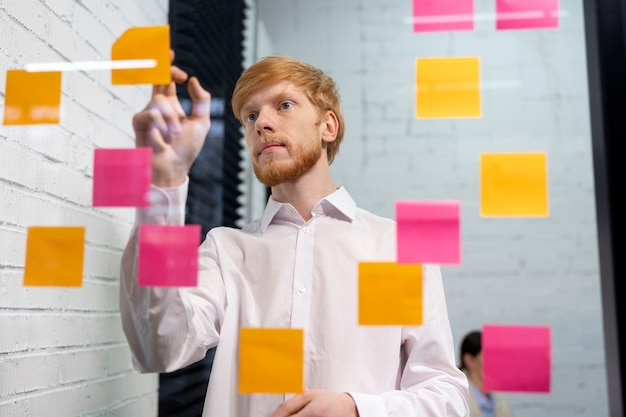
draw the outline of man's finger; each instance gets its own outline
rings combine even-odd
[[[210,118],[210,108],[211,94],[202,87],[197,77],[191,77],[188,82],[188,91],[192,102],[191,117],[198,118]]]
[[[167,93],[171,86],[173,85],[175,91],[175,87],[174,83],[171,83],[167,85],[153,85],[152,94],[152,98],[153,98],[158,95],[167,95]]]
[[[171,66],[170,70],[171,72],[172,82],[168,84],[157,84],[153,85],[152,97],[157,94],[175,95],[176,91],[175,84],[179,84],[184,83],[188,80],[188,74],[181,69],[175,66]]]
[[[172,79],[174,82],[179,84],[184,83],[188,80],[189,76],[188,76],[187,72],[176,66],[171,66],[171,75]]]
[[[171,101],[162,95],[156,95],[150,103],[149,109],[157,112],[153,113],[155,119],[160,118],[166,123],[168,128],[164,133],[166,140],[172,134],[178,134],[181,130],[181,123],[178,109],[172,105]],[[161,130],[160,126],[158,130]]]
[[[159,112],[155,110],[145,110],[133,116],[133,126],[137,133],[136,135],[137,141],[136,146],[151,146],[157,152],[163,149],[165,145],[163,137],[168,128],[166,123]]]
[[[177,97],[171,97],[170,99],[170,103],[172,107],[178,116],[181,120],[185,118],[186,116],[185,112],[180,102]]]
[[[268,417],[286,417],[291,416],[295,414],[301,410],[310,402],[310,397],[303,395],[297,395],[280,404],[279,407]]]
[[[146,109],[136,114],[133,118],[133,127],[136,131],[145,133],[155,128],[162,132],[167,130],[167,124],[163,118],[161,113],[155,109]]]

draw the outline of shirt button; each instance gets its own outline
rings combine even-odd
[[[310,229],[307,227],[305,227],[301,230],[305,233],[309,233]]]
[[[298,288],[298,290],[300,293],[304,293],[306,291],[306,287],[304,285],[300,285]]]

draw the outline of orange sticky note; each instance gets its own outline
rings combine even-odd
[[[153,59],[158,63],[152,68],[118,69],[112,69],[112,85],[142,84],[154,84],[163,85],[171,83],[170,63],[170,40],[169,25],[134,27],[127,30],[113,43],[111,54],[111,60],[138,60]]]
[[[303,329],[272,328],[241,328],[240,333],[239,362],[239,392],[243,394],[260,393],[299,393],[303,391],[304,346]]]
[[[547,159],[545,153],[482,153],[480,159],[480,212],[482,216],[504,216],[533,217],[548,216],[549,212],[548,203],[547,176]]]
[[[82,285],[82,279],[84,256],[85,227],[29,227],[27,233],[26,261],[24,273],[24,286],[69,286],[73,287]]]
[[[8,70],[6,76],[6,87],[5,104],[3,125],[53,124],[59,124],[61,94],[62,72],[28,72],[24,70]]]
[[[452,58],[417,58],[416,63],[416,115],[417,119],[438,118],[468,118],[481,116],[481,105],[479,57],[454,57]]]
[[[422,264],[399,264],[391,262],[361,262],[358,267],[359,281],[358,289],[359,305],[359,325],[421,325],[423,321],[422,306],[423,289],[422,274]]]

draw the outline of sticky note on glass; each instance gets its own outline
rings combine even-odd
[[[460,264],[460,251],[460,202],[456,201],[396,201],[397,251],[397,263],[410,263]]]
[[[85,227],[52,227],[34,226],[28,228],[24,274],[24,286],[56,286],[77,287],[82,285],[82,279],[84,259]]]
[[[559,0],[496,0],[496,26],[497,30],[517,29],[557,28],[559,23]]]
[[[8,70],[6,74],[6,88],[3,124],[8,125],[51,124],[58,124],[59,122],[61,96],[62,72],[28,72],[24,70]]]
[[[453,58],[417,58],[416,63],[416,115],[417,119],[440,118],[469,118],[481,116],[481,103],[479,57],[455,57]]]
[[[263,328],[240,328],[239,364],[239,393],[243,394],[264,393],[299,393],[303,391],[304,348],[303,329]]]
[[[547,159],[545,153],[482,153],[480,159],[480,212],[482,216],[540,217],[549,215],[548,200],[547,171]]]
[[[482,331],[483,386],[486,391],[533,392],[550,392],[551,356],[551,345],[550,328],[545,326],[505,326],[485,325]]]
[[[474,30],[474,0],[413,0],[413,32],[446,31],[469,30]]]
[[[177,287],[192,287],[197,286],[198,274],[198,252],[201,230],[200,225],[170,226],[144,224],[139,227],[138,286]]]
[[[423,280],[422,265],[412,264],[400,264],[388,262],[361,262],[358,266],[358,316],[360,325],[421,325],[423,321]]]
[[[143,60],[152,59],[156,61],[156,66],[152,68],[112,69],[112,85],[139,84],[152,84],[163,85],[171,83],[170,60],[170,40],[169,25],[134,27],[127,30],[113,43],[111,54],[111,60]]]
[[[96,149],[94,153],[93,194],[92,200],[94,207],[147,207],[151,204],[149,197],[152,172],[152,148],[146,147],[140,147],[129,149]]]

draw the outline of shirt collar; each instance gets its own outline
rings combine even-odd
[[[337,190],[320,200],[313,208],[311,212],[313,216],[322,214],[341,220],[350,222],[354,219],[356,211],[356,204],[344,187],[339,187]],[[283,217],[279,213],[289,210],[296,211],[291,204],[278,202],[270,196],[266,207],[263,214],[260,219],[260,226],[258,230],[263,233],[276,217]]]

